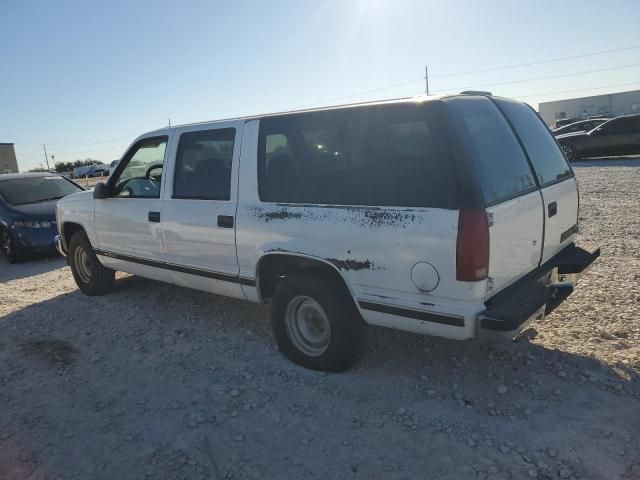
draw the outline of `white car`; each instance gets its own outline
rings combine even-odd
[[[579,197],[574,174],[549,130],[529,105],[485,94],[474,93],[436,98],[416,98],[201,123],[166,128],[144,134],[134,142],[107,183],[97,185],[95,190],[66,197],[58,203],[59,250],[66,255],[79,288],[88,295],[103,295],[113,286],[115,270],[254,302],[271,302],[273,331],[281,351],[295,363],[317,370],[341,371],[355,364],[363,352],[368,324],[461,340],[486,337],[514,338],[529,322],[550,312],[570,294],[580,276],[599,254],[599,248],[576,246]]]

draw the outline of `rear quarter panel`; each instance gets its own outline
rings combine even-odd
[[[257,178],[257,142],[259,121],[252,121],[245,125],[240,166],[240,182],[236,237],[240,277],[253,279],[262,256],[273,254],[291,253],[316,258],[332,265],[340,272],[356,300],[447,314],[453,312],[459,313],[465,306],[477,313],[486,294],[486,282],[462,283],[455,279],[458,210],[420,208],[393,208],[265,203],[259,201]],[[475,325],[467,321],[464,328],[433,324],[360,309],[364,317],[370,323],[385,324],[397,322],[397,328],[455,338],[471,338],[475,333]],[[439,279],[436,288],[430,292],[422,292],[413,284],[411,270],[417,262],[428,262],[437,270]],[[259,300],[258,291],[253,287],[244,286],[248,299]]]

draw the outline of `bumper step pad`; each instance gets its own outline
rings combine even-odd
[[[486,302],[487,309],[479,315],[479,337],[485,333],[507,336],[515,336],[529,320],[541,318],[550,313],[572,294],[573,289],[570,285],[560,286],[549,285],[549,275],[557,266],[559,275],[580,274],[586,270],[600,254],[600,248],[594,245],[570,245],[543,265],[504,290],[494,296]]]

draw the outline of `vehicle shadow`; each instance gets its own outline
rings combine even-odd
[[[3,255],[0,254],[0,284],[14,280],[17,280],[46,273],[64,267],[66,263],[65,259],[56,254],[37,256],[29,259],[22,263],[16,264],[10,264]]]
[[[81,478],[130,478],[144,464],[150,465],[165,449],[186,452],[201,465],[214,465],[201,450],[202,435],[209,431],[222,470],[227,468],[226,459],[236,456],[240,437],[248,449],[273,449],[286,456],[292,448],[305,459],[301,435],[313,435],[324,449],[356,428],[372,434],[361,440],[363,451],[381,452],[380,437],[387,435],[407,443],[434,440],[461,457],[477,455],[464,436],[443,441],[441,434],[430,430],[443,422],[452,430],[472,427],[491,437],[515,444],[521,435],[530,435],[541,445],[582,450],[580,425],[588,424],[592,431],[640,432],[640,420],[637,416],[637,373],[630,367],[615,368],[596,359],[544,347],[527,335],[518,343],[493,345],[450,341],[372,327],[366,356],[356,368],[341,374],[322,375],[293,365],[277,351],[270,332],[267,307],[131,276],[119,277],[112,292],[100,297],[87,297],[76,290],[1,316],[0,327],[5,333],[0,348],[1,405],[3,428],[0,445],[9,443],[11,448],[0,448],[0,478],[11,478],[9,468],[19,468],[36,478],[77,475]],[[405,410],[419,425],[417,433],[394,417]],[[283,430],[282,419],[298,422],[296,429]],[[599,456],[614,455],[601,444]],[[204,471],[216,478],[215,465]],[[126,441],[137,445],[129,454]],[[306,433],[293,433],[307,424]]]

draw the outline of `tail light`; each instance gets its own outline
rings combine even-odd
[[[456,269],[456,277],[458,281],[479,281],[487,278],[489,265],[489,244],[490,246],[489,229],[486,210],[482,209],[463,209],[459,210],[459,218],[457,244]]]

